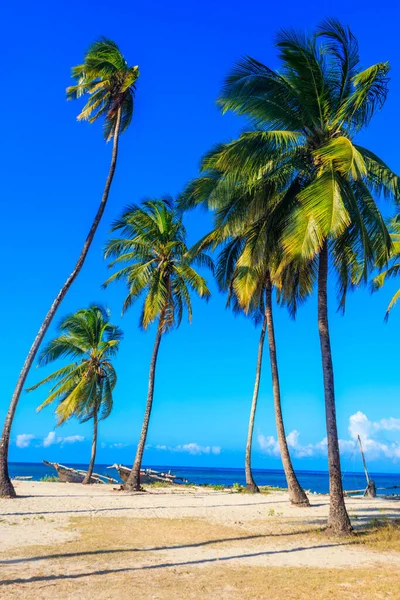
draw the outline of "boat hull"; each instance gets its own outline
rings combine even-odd
[[[142,471],[140,473],[140,484],[149,484],[157,482],[160,482],[172,484],[175,483],[175,476],[168,474],[162,474],[154,471],[150,470]],[[131,469],[122,465],[114,464],[111,468],[115,468],[117,471],[121,480],[126,483],[131,472]]]
[[[84,480],[87,474],[85,471],[74,469],[70,467],[66,467],[57,463],[53,463],[43,460],[44,464],[55,469],[58,475],[60,482],[71,483],[83,483]],[[110,477],[95,473],[93,473],[89,483],[103,483],[117,484],[118,481]]]

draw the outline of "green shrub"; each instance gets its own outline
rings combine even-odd
[[[235,482],[232,487],[233,490],[239,493],[242,493],[246,491],[246,488],[237,482]]]
[[[41,482],[60,482],[60,480],[58,476],[46,475],[39,480]]]
[[[170,487],[171,485],[171,483],[166,481],[154,481],[149,484],[148,485],[153,488],[161,488]]]

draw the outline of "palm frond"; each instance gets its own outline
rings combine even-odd
[[[182,213],[169,195],[159,199],[145,199],[140,206],[131,204],[113,224],[113,231],[118,231],[123,237],[111,239],[106,246],[105,257],[113,259],[109,265],[113,267],[122,261],[129,265],[118,270],[106,281],[105,286],[114,281],[122,280],[126,282],[128,293],[123,305],[123,313],[143,295],[143,305],[139,323],[144,330],[157,320],[162,321],[163,332],[180,324],[185,307],[191,319],[191,308],[188,287],[201,297],[208,298],[209,292],[204,278],[196,272],[193,265],[213,269],[213,263],[210,257],[197,247],[189,250],[186,245],[186,231],[182,222]]]
[[[130,67],[125,59],[116,43],[108,38],[102,37],[91,44],[84,58],[83,63],[72,68],[72,76],[75,80],[76,84],[67,88],[66,92],[68,100],[76,100],[85,95],[89,97],[84,107],[78,116],[78,120],[86,120],[92,123],[100,118],[104,117],[104,136],[107,141],[115,134],[118,112],[121,116],[120,130],[122,134],[129,126],[132,119],[134,107],[134,97],[137,80],[139,76],[139,70],[138,66]]]
[[[112,406],[112,399],[110,395],[116,384],[116,373],[110,361],[117,353],[123,334],[121,329],[110,322],[110,311],[101,305],[93,304],[89,308],[81,309],[63,319],[58,327],[63,334],[48,343],[38,364],[46,364],[58,358],[64,358],[72,354],[81,360],[57,370],[27,390],[32,391],[43,385],[55,382],[48,395],[38,408],[38,411],[57,401],[56,413],[59,425],[74,416],[83,421],[93,417],[95,411],[102,411],[103,418],[109,414]]]

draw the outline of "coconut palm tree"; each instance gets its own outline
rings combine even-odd
[[[130,67],[116,44],[107,38],[100,38],[90,46],[81,65],[72,68],[72,75],[77,84],[67,88],[67,99],[77,99],[88,94],[89,99],[78,116],[78,120],[88,120],[90,124],[100,119],[104,119],[104,136],[107,141],[113,139],[111,162],[100,204],[80,254],[73,270],[66,280],[53,302],[37,334],[26,358],[10,403],[0,441],[0,497],[15,497],[15,491],[8,475],[8,453],[11,429],[18,402],[27,377],[41,343],[63,299],[82,268],[106,206],[117,163],[119,137],[128,127],[132,119],[136,81],[139,75],[138,66]]]
[[[59,326],[60,335],[49,342],[40,354],[39,365],[44,366],[58,359],[73,358],[75,361],[57,370],[27,390],[32,391],[47,383],[54,383],[47,397],[37,409],[39,411],[50,404],[57,401],[56,415],[58,419],[58,426],[75,416],[81,423],[93,419],[93,433],[91,457],[84,484],[91,483],[96,454],[98,431],[98,422],[110,416],[113,405],[113,393],[117,380],[116,373],[111,361],[117,353],[122,335],[121,329],[109,322],[109,314],[103,306],[92,305],[87,309],[81,309],[63,319]]]
[[[309,501],[298,480],[292,464],[286,437],[281,402],[281,394],[273,313],[272,296],[274,284],[269,269],[255,269],[251,266],[243,269],[239,259],[239,272],[234,276],[233,283],[234,292],[245,313],[254,314],[255,309],[257,321],[262,319],[262,327],[259,341],[255,383],[254,388],[250,415],[246,448],[245,462],[246,482],[248,489],[254,491],[254,482],[251,471],[251,451],[254,422],[259,390],[265,334],[267,332],[272,381],[275,417],[279,447],[283,466],[288,487],[289,497],[292,504],[303,506],[309,506]],[[249,278],[247,271],[256,271],[250,278],[254,280],[254,288],[250,291],[247,286]],[[250,295],[250,300],[244,299]],[[296,275],[291,271],[292,276]]]
[[[213,209],[232,213],[237,221],[244,220],[249,224],[261,219],[270,201],[280,204],[281,223],[287,222],[282,236],[285,255],[291,260],[318,260],[318,324],[323,372],[330,481],[330,506],[328,527],[333,533],[348,534],[352,529],[343,498],[335,403],[333,366],[328,321],[328,299],[327,286],[329,258],[338,278],[340,293],[340,304],[343,308],[347,290],[365,280],[378,255],[387,259],[391,248],[390,237],[375,200],[382,194],[396,200],[400,199],[399,179],[378,156],[354,142],[355,136],[368,125],[375,112],[383,107],[388,91],[388,63],[378,63],[364,70],[360,68],[357,42],[350,30],[332,18],[322,23],[314,35],[310,36],[284,31],[277,36],[277,45],[281,67],[278,73],[251,57],[244,58],[227,78],[219,102],[223,112],[229,111],[248,117],[251,127],[235,141],[216,146],[203,160],[201,177],[190,184],[183,195],[182,205],[188,208],[202,202]],[[257,195],[251,192],[263,182],[274,191],[261,202]],[[249,193],[238,200],[234,190],[245,185]]]
[[[157,358],[162,337],[167,332],[180,326],[185,308],[191,323],[192,313],[190,290],[207,300],[210,295],[205,279],[195,271],[192,265],[206,266],[212,269],[212,260],[202,252],[192,255],[186,245],[186,233],[180,214],[176,211],[172,198],[166,197],[160,200],[147,199],[141,206],[133,205],[127,207],[120,219],[114,222],[112,231],[118,231],[123,237],[112,239],[106,245],[105,257],[113,259],[109,267],[117,266],[118,270],[106,281],[105,287],[113,281],[124,280],[128,288],[128,293],[123,305],[123,313],[137,300],[143,296],[143,305],[139,324],[142,329],[147,329],[153,322],[157,322],[157,331],[150,366],[147,400],[141,433],[132,470],[125,486],[127,490],[140,490],[140,472],[150,419],[153,401]],[[120,263],[127,265],[119,269]]]
[[[217,279],[220,289],[229,292],[227,304],[232,306],[235,313],[241,312],[250,316],[256,324],[262,323],[258,349],[255,380],[251,405],[245,456],[245,472],[247,489],[252,492],[259,492],[253,476],[251,466],[251,455],[255,417],[259,393],[265,336],[268,331],[268,340],[276,425],[281,456],[288,487],[290,501],[294,504],[302,506],[309,506],[309,501],[296,476],[291,460],[286,438],[282,412],[280,388],[272,303],[272,291],[275,283],[280,303],[288,306],[290,313],[294,318],[297,308],[297,304],[305,299],[312,289],[312,264],[283,264],[283,256],[279,249],[277,218],[275,211],[280,207],[272,201],[268,203],[270,214],[247,229],[233,218],[231,212],[216,211],[216,228],[198,243],[198,248],[224,246],[218,257],[216,272]]]
[[[389,229],[393,245],[390,263],[380,274],[373,279],[372,285],[372,289],[375,290],[381,289],[384,285],[387,279],[397,277],[400,273],[400,216],[398,215],[392,219],[391,218]],[[392,309],[400,298],[400,288],[394,294],[387,308],[385,315],[385,320],[387,321]],[[378,267],[382,265],[378,261]]]

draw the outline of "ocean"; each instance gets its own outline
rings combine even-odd
[[[144,465],[144,468],[150,468],[164,472],[171,472],[195,484],[206,484],[231,486],[235,483],[245,485],[245,475],[243,469],[233,468],[174,467],[166,465]],[[328,493],[329,489],[328,473],[323,471],[310,471],[300,470],[296,472],[300,483],[304,489],[319,493]],[[41,463],[11,463],[9,465],[10,476],[30,476],[37,481],[46,476],[56,475],[55,470]],[[370,473],[370,478],[374,480],[379,494],[396,495],[400,494],[400,474]],[[258,485],[267,485],[281,487],[287,487],[283,470],[253,469],[254,478]],[[343,476],[343,485],[346,490],[362,489],[366,487],[366,479],[364,473],[346,472]],[[106,474],[118,479],[118,473],[113,469],[107,469],[107,465],[95,465],[95,473]],[[81,469],[88,469],[86,464],[69,464],[65,466]],[[394,488],[387,490],[379,490],[379,488]]]

